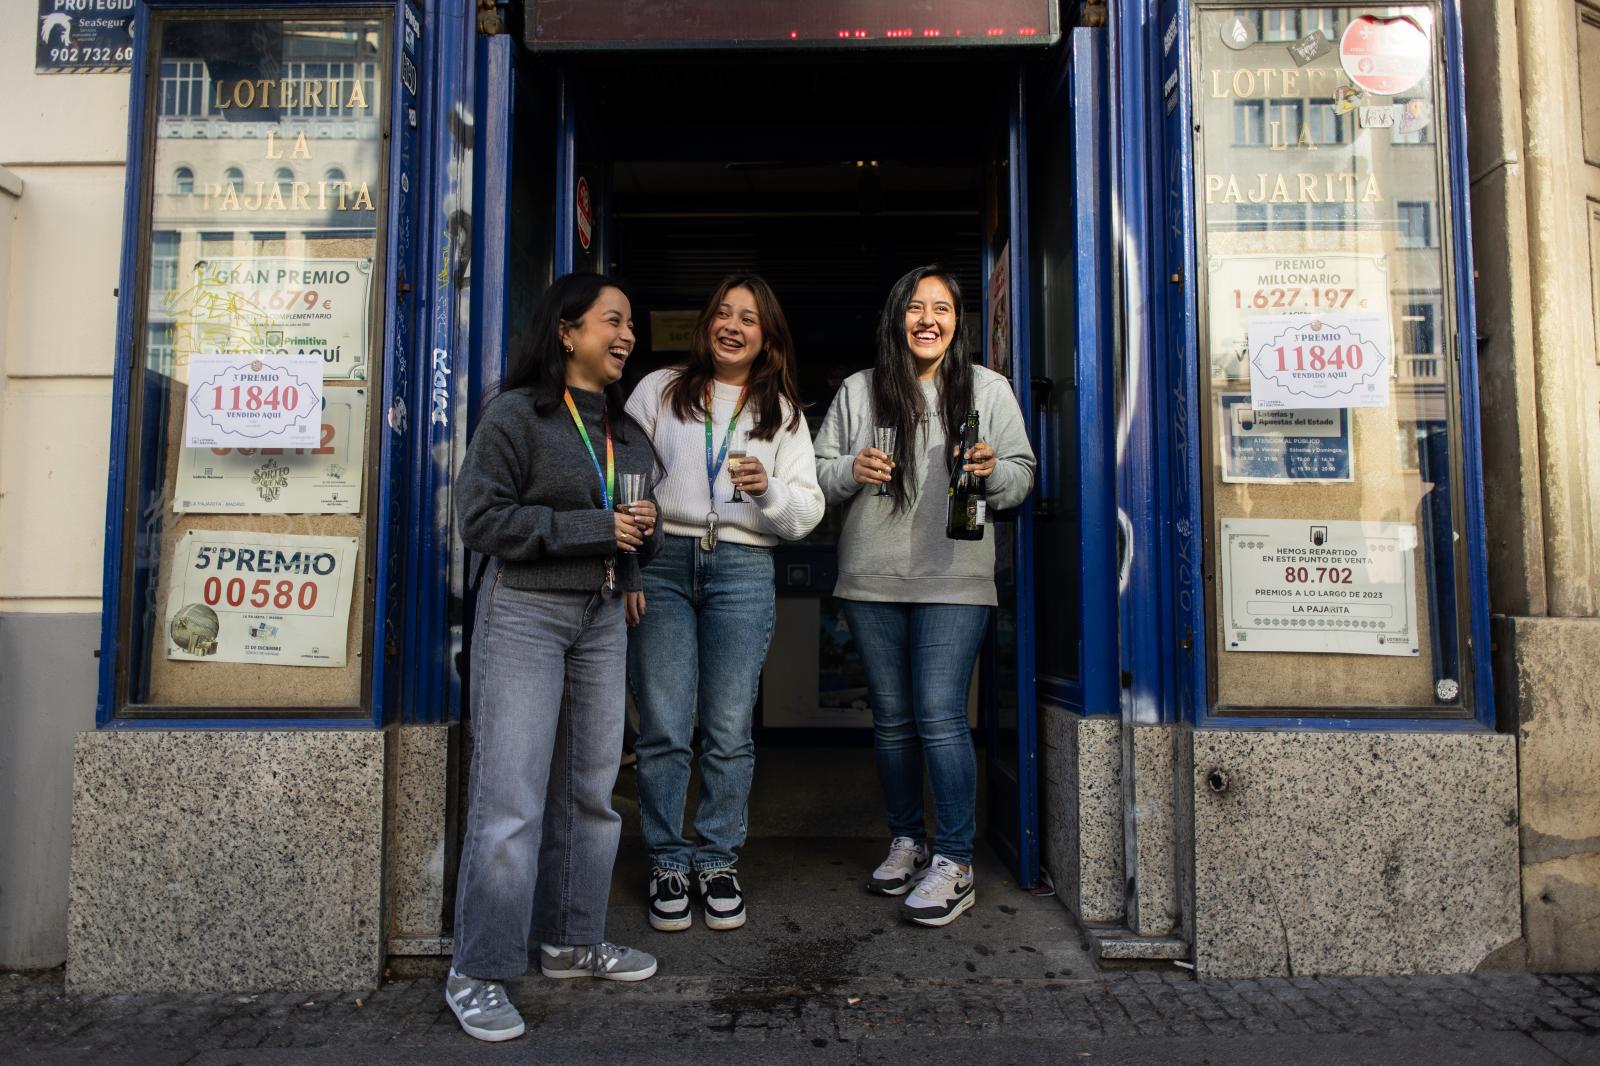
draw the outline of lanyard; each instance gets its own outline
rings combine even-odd
[[[715,499],[715,479],[725,460],[746,400],[747,386],[741,390],[735,406],[719,453],[713,457],[713,416],[712,412],[713,392],[712,386],[708,382],[705,398],[705,434],[708,489],[714,502]]]
[[[602,471],[599,459],[569,389],[564,391],[565,404],[590,455],[600,480],[604,510],[610,510],[612,506],[613,488],[615,481],[615,467],[613,443],[608,411],[603,403],[602,414],[605,435],[606,457],[605,469]]]

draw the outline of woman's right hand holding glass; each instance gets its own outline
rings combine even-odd
[[[615,510],[614,515],[616,545],[619,550],[625,552],[635,552],[645,539],[640,520],[623,510]]]
[[[856,482],[863,485],[883,485],[889,483],[892,474],[893,464],[889,455],[875,447],[865,447],[855,456],[852,467],[852,472]]]

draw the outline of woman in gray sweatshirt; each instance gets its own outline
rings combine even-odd
[[[877,365],[844,381],[815,440],[819,483],[828,501],[845,507],[836,591],[865,666],[874,723],[875,750],[891,841],[888,857],[869,877],[868,890],[889,896],[909,894],[900,912],[921,925],[944,926],[975,904],[972,858],[976,803],[976,762],[967,719],[967,699],[973,666],[996,602],[993,538],[956,540],[945,537],[947,486],[957,463],[986,481],[989,507],[1017,507],[1032,488],[1035,463],[1021,412],[1006,377],[969,362],[964,334],[959,283],[936,265],[908,272],[892,288],[879,321]],[[936,803],[933,847],[926,842],[922,799],[925,760]],[[961,429],[970,411],[978,412],[982,439],[960,456]],[[874,446],[876,430],[895,430],[893,456]]]
[[[603,276],[572,273],[556,280],[537,305],[531,329],[473,435],[456,482],[456,508],[464,544],[491,562],[478,591],[471,651],[472,759],[467,827],[458,876],[454,962],[446,983],[446,998],[466,1033],[493,1042],[521,1036],[525,1026],[501,983],[527,971],[530,945],[539,944],[540,969],[546,977],[642,981],[657,970],[650,954],[604,942],[607,903],[621,823],[610,801],[618,770],[625,711],[625,592],[639,588],[639,569],[658,547],[655,505],[648,499],[623,511],[613,504],[623,476],[655,481],[656,455],[644,431],[625,414],[617,383],[634,344],[631,308],[624,291]]]

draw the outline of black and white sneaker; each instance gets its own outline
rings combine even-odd
[[[698,873],[699,893],[706,926],[713,930],[729,930],[738,928],[746,923],[746,911],[737,877],[737,870],[732,866],[703,870]]]
[[[965,870],[949,859],[936,855],[928,869],[901,907],[902,916],[917,924],[936,927],[948,924],[975,904],[974,877],[970,866]]]
[[[906,893],[928,865],[929,853],[925,845],[905,836],[898,836],[892,840],[887,858],[873,871],[867,884],[868,891],[881,895],[898,896]]]
[[[649,920],[652,927],[659,931],[681,931],[690,927],[692,921],[687,874],[683,871],[669,868],[655,867],[651,871],[649,887]]]

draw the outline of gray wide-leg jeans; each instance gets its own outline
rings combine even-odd
[[[471,659],[472,762],[467,830],[458,879],[453,964],[458,973],[488,980],[523,975],[538,944],[579,945],[603,941],[611,876],[622,825],[610,799],[618,773],[625,716],[626,627],[621,592],[520,591],[506,586],[495,567],[479,593]]]

